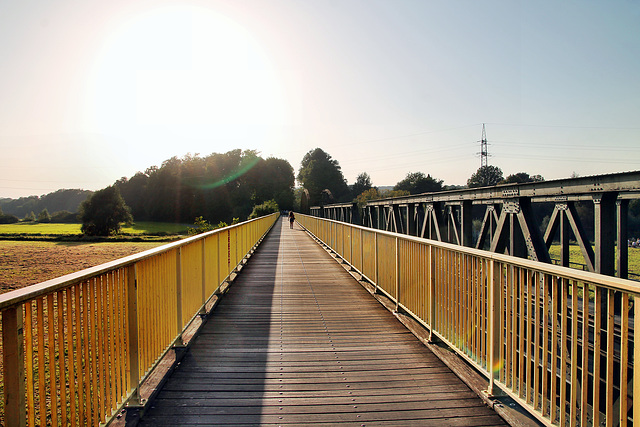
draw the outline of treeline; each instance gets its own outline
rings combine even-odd
[[[292,209],[294,204],[294,171],[288,161],[271,157],[264,160],[256,151],[235,149],[226,153],[214,153],[204,157],[197,155],[188,155],[182,158],[174,157],[165,161],[160,167],[152,167],[129,178],[122,178],[115,183],[136,221],[151,221],[192,223],[196,217],[202,217],[212,223],[223,222],[231,223],[233,218],[246,219],[251,213],[255,206],[274,199],[280,209]]]
[[[0,199],[0,210],[6,215],[24,218],[33,214],[37,215],[45,210],[52,214],[59,212],[74,213],[78,212],[79,205],[89,196],[93,193],[93,191],[77,189],[63,189],[41,196],[32,196],[15,199]]]

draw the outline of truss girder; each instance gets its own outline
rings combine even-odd
[[[491,239],[490,251],[495,252],[506,252],[512,256],[528,257],[533,260],[543,262],[550,262],[550,258],[549,253],[532,213],[530,198],[522,198],[517,201],[513,201],[505,202],[502,209],[496,225],[496,230]],[[485,214],[485,219],[489,216]]]
[[[370,201],[361,213],[355,204],[336,204],[341,210],[319,207],[311,207],[312,214],[355,223],[360,220],[365,225],[379,229],[505,253],[546,262],[550,262],[549,249],[555,239],[559,237],[561,251],[560,264],[569,266],[569,241],[574,238],[580,248],[587,270],[626,278],[628,274],[628,251],[627,247],[629,200],[640,199],[640,171],[531,183],[502,185],[475,189],[463,189]],[[532,207],[536,204],[554,203],[545,232],[540,231],[542,217],[536,219]],[[582,224],[576,208],[576,203],[592,203],[594,224]],[[476,238],[472,232],[473,224],[472,205],[477,212],[477,206],[486,206]],[[590,242],[585,228],[594,230],[594,242]]]

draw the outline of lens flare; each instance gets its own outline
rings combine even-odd
[[[253,157],[249,158],[243,159],[238,169],[233,172],[227,176],[215,182],[200,185],[198,188],[203,189],[213,189],[224,185],[229,183],[245,174],[250,170],[260,161],[260,157]]]

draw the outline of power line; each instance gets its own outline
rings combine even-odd
[[[526,124],[498,123],[488,123],[488,124],[501,126],[524,127],[552,128],[557,128],[580,129],[594,129],[617,130],[640,130],[640,127],[625,127],[603,126],[582,126],[560,125],[548,125]]]

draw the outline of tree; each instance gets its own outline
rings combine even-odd
[[[356,199],[359,208],[363,208],[368,201],[381,199],[386,198],[407,196],[411,193],[405,190],[385,190],[381,191],[377,188],[373,187],[361,193]]]
[[[263,202],[262,204],[254,206],[252,213],[249,215],[248,219],[258,218],[269,214],[279,212],[279,206],[274,199]]]
[[[320,148],[317,148],[306,153],[302,160],[297,179],[309,192],[311,205],[318,205],[323,199],[323,194],[328,195],[330,194],[334,201],[342,201],[343,197],[348,196],[348,188],[342,172],[338,162]],[[325,190],[329,190],[328,194]]]
[[[246,176],[248,188],[254,189],[251,195],[251,200],[255,206],[269,200],[274,200],[281,209],[289,210],[293,209],[294,201],[294,188],[295,182],[294,169],[287,160],[270,157],[265,160],[261,160]]]
[[[46,208],[44,208],[38,215],[37,220],[38,222],[43,223],[47,223],[51,222],[51,216]]]
[[[23,220],[26,222],[34,222],[36,221],[36,217],[33,211],[32,211],[25,215],[25,216]]]
[[[82,232],[87,235],[98,236],[107,236],[119,232],[121,223],[131,223],[133,220],[130,211],[121,195],[117,186],[111,186],[101,190],[97,191],[80,205],[80,218],[82,222]]]
[[[353,198],[356,198],[365,191],[370,189],[373,187],[372,184],[371,179],[368,173],[362,171],[357,177],[355,183],[351,187],[351,193]]]
[[[394,190],[407,191],[411,194],[418,194],[430,192],[437,192],[443,190],[443,181],[434,178],[421,172],[410,172],[404,179],[400,181],[394,186]]]
[[[473,188],[491,186],[496,185],[503,180],[503,173],[499,167],[489,165],[487,166],[482,166],[468,179],[467,184],[469,188]]]
[[[51,214],[51,222],[58,223],[78,223],[78,217],[77,213],[74,213],[64,210],[58,211]]]
[[[19,218],[13,215],[5,215],[0,207],[0,224],[8,224],[15,223],[19,222]]]
[[[129,179],[123,177],[115,183],[136,219],[152,221],[191,222],[193,218],[201,216],[212,223],[225,222],[230,223],[233,218],[245,218],[251,213],[254,206],[273,199],[284,209],[292,209],[294,202],[293,192],[295,181],[294,170],[287,160],[272,158],[262,159],[257,151],[235,149],[224,153],[213,153],[204,157],[188,154],[181,158],[173,157],[163,162],[160,167],[152,166],[143,173],[139,172]]]
[[[540,175],[535,175],[531,176],[525,172],[521,172],[509,175],[501,183],[520,183],[537,182],[541,182],[545,179]]]

